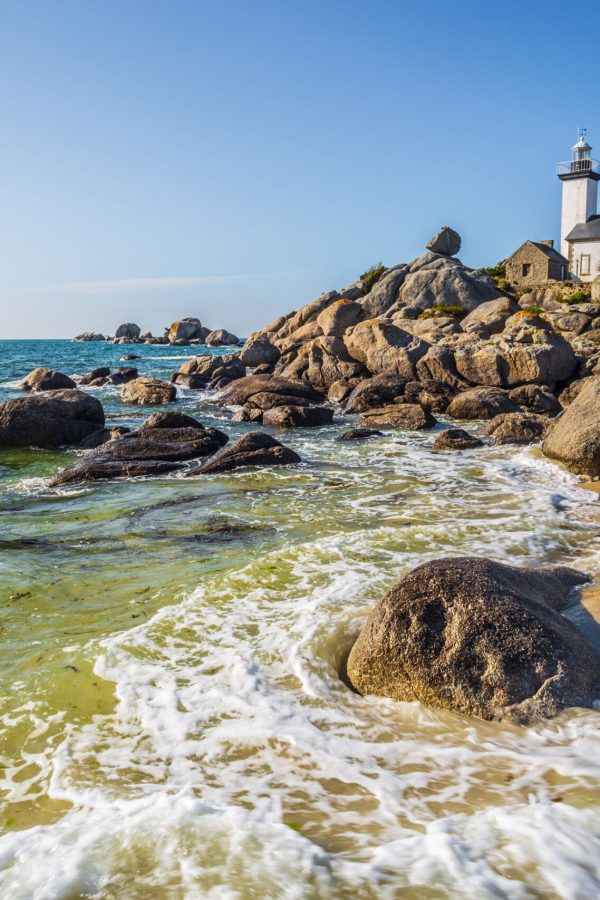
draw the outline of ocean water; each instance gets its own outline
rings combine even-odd
[[[57,898],[291,898],[588,898],[600,895],[600,711],[574,709],[534,728],[480,721],[412,704],[356,696],[339,679],[346,655],[370,608],[399,577],[417,564],[443,555],[477,554],[520,565],[570,564],[598,576],[600,515],[597,498],[533,448],[499,447],[451,455],[432,452],[433,433],[390,432],[369,442],[341,444],[334,439],[354,420],[347,418],[321,429],[292,432],[283,439],[303,457],[299,467],[233,473],[195,479],[163,478],[49,490],[48,476],[77,457],[77,451],[18,450],[0,452],[0,896],[15,900]],[[43,342],[0,342],[0,400],[18,395],[17,381],[38,364],[77,374],[102,364],[116,366],[123,352],[140,353],[139,373],[168,377],[194,349]],[[235,435],[248,426],[232,424],[207,393],[181,390],[177,406]],[[95,390],[113,423],[134,425],[151,410],[123,406],[113,388]]]

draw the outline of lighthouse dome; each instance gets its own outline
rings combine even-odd
[[[592,148],[582,135],[577,142],[572,148],[573,153],[577,151],[583,152],[591,152]]]

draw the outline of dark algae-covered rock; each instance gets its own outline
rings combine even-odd
[[[195,425],[181,427],[172,422],[165,427],[148,427],[146,423],[138,430],[102,444],[97,452],[90,453],[72,465],[58,472],[50,482],[51,486],[126,477],[147,476],[166,473],[182,468],[187,461],[213,454],[227,442],[227,435],[216,429],[204,426],[192,419]]]
[[[299,462],[300,458],[295,452],[283,445],[269,434],[261,432],[249,432],[238,439],[223,447],[201,465],[185,471],[186,476],[192,476],[206,474],[214,474],[244,467],[287,465]]]
[[[570,568],[522,569],[475,557],[442,558],[417,567],[392,588],[370,614],[347,660],[348,681],[359,693],[390,697],[400,701],[419,701],[430,706],[488,719],[509,719],[524,723],[553,715],[569,706],[590,707],[600,695],[600,658],[575,626],[559,612],[568,602],[573,589],[587,581],[586,576]]]
[[[33,446],[44,448],[51,448],[63,445],[78,444],[86,437],[102,428],[105,420],[103,408],[99,400],[82,391],[69,389],[68,390],[45,392],[7,401],[0,405],[0,448]]]
[[[433,445],[433,450],[462,450],[479,448],[484,446],[480,439],[463,429],[457,428],[448,428],[441,432],[436,438]]]

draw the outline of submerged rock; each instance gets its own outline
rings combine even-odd
[[[287,465],[299,462],[300,458],[295,452],[283,445],[273,437],[263,432],[249,432],[230,444],[222,448],[200,466],[192,468],[185,472],[186,477],[204,474],[214,474],[243,467],[279,465]]]
[[[86,437],[104,426],[105,419],[102,405],[97,399],[81,391],[71,389],[38,394],[7,401],[0,405],[0,447],[19,447],[34,446],[44,448],[53,448],[61,445],[78,444]]]
[[[377,436],[383,436],[383,432],[375,429],[367,428],[356,428],[343,433],[336,439],[339,441],[347,441],[362,440]]]
[[[588,379],[575,398],[553,423],[543,444],[543,454],[564,463],[572,472],[594,476],[600,475],[600,376]]]
[[[551,716],[568,706],[591,706],[600,695],[600,659],[575,626],[557,611],[565,606],[571,589],[585,582],[587,577],[571,569],[520,569],[481,558],[461,557],[453,559],[442,559],[419,566],[397,583],[373,610],[352,649],[347,664],[348,680],[359,693],[390,697],[400,701],[420,701],[427,705],[488,719],[509,719],[524,723]]]

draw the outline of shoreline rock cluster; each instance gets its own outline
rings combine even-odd
[[[151,332],[142,333],[140,326],[134,323],[124,323],[117,328],[114,337],[92,332],[85,332],[72,339],[76,342],[109,342],[117,344],[149,344],[179,346],[204,345],[211,347],[232,346],[239,345],[240,341],[236,335],[225,329],[211,329],[203,325],[198,318],[190,317],[173,322],[170,326],[166,327],[162,336],[153,336]]]
[[[360,417],[338,440],[366,440],[392,428],[414,433],[437,428],[440,415],[458,422],[436,432],[432,447],[439,452],[476,452],[488,444],[541,444],[542,452],[578,474],[600,479],[600,285],[593,285],[591,298],[565,304],[552,284],[519,297],[482,270],[471,270],[457,259],[460,235],[446,226],[431,239],[426,253],[410,263],[370,270],[342,291],[331,291],[252,334],[242,348],[225,356],[199,355],[185,361],[169,382],[143,376],[136,367],[100,368],[76,377],[40,367],[27,375],[21,385],[26,396],[0,404],[0,447],[72,445],[88,452],[53,477],[51,486],[174,473],[188,477],[232,471],[241,467],[298,464],[299,456],[265,431],[253,431],[230,443],[226,433],[175,411],[155,413],[134,430],[106,426],[102,404],[84,389],[119,384],[124,404],[159,406],[175,403],[178,389],[212,391],[214,403],[229,410],[232,420],[281,429],[328,426],[337,414]],[[587,576],[570,569],[523,570],[482,559],[453,558],[425,563],[403,578],[371,613],[348,657],[346,678],[355,691],[422,703],[468,715],[527,723],[570,706],[591,706],[600,699],[600,658],[579,630],[562,614]],[[139,326],[121,325],[114,341],[221,345],[238,342],[233,334],[207,331],[198,320],[175,322],[160,339],[140,334]]]

